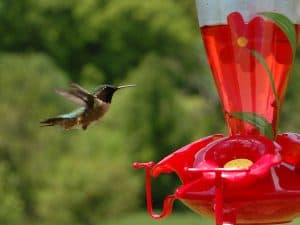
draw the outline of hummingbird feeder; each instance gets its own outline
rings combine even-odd
[[[282,106],[289,77],[290,70],[294,61],[296,46],[300,29],[300,21],[296,11],[300,4],[299,0],[196,0],[200,28],[207,55],[221,102],[228,131],[228,135],[216,134],[202,138],[179,149],[157,163],[134,163],[134,168],[144,168],[146,172],[146,192],[148,211],[153,218],[161,218],[171,214],[173,201],[177,199],[197,213],[215,218],[216,225],[264,225],[288,223],[300,215],[300,134],[294,133],[277,133],[280,110]],[[155,214],[152,209],[151,180],[163,173],[173,173],[177,174],[182,183],[173,194],[165,197],[162,214]]]

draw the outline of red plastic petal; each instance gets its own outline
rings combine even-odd
[[[282,149],[281,156],[282,154],[283,161],[284,161],[291,164],[299,169],[300,169],[300,134],[294,133],[283,133],[285,134],[281,134],[277,135],[276,141],[281,145]]]
[[[252,183],[258,179],[261,179],[267,175],[268,175],[271,167],[281,162],[280,151],[281,147],[276,143],[262,136],[239,136],[224,137],[204,147],[196,156],[194,167],[205,170],[210,169],[216,169],[223,168],[226,163],[235,159],[247,159],[252,161],[254,163],[248,168],[249,172],[238,171],[222,172],[222,176],[228,186],[241,188]],[[215,179],[216,173],[212,172],[204,172],[203,175],[207,180]]]
[[[228,15],[227,19],[229,27],[230,27],[231,33],[235,36],[239,37],[240,36],[244,36],[245,31],[246,27],[245,23],[241,14],[237,12],[234,12],[229,15]]]
[[[204,147],[210,143],[224,136],[221,134],[216,134],[201,139],[183,147],[168,156],[154,166],[152,170],[152,176],[156,177],[157,176],[161,173],[167,173],[176,172],[179,177],[183,183],[189,182],[189,181],[193,178],[188,175],[184,169],[186,167],[192,167],[193,164],[195,159],[195,154]]]
[[[258,42],[262,42],[262,38],[264,33],[266,30],[266,21],[261,17],[256,17],[252,19],[247,26],[247,36],[249,39],[250,40],[257,40]]]

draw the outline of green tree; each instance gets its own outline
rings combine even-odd
[[[194,28],[186,16],[186,11],[178,1],[170,0],[161,1],[157,0],[151,1],[128,0],[124,1],[113,0],[107,1],[88,0],[84,2],[77,0],[70,0],[62,2],[57,0],[44,0],[34,1],[30,0],[16,1],[3,0],[0,5],[0,30],[1,34],[0,41],[0,48],[5,50],[24,51],[41,50],[46,52],[55,59],[56,63],[69,72],[72,79],[76,81],[81,81],[86,65],[92,65],[105,74],[105,81],[114,82],[124,79],[125,73],[139,64],[145,54],[154,51],[160,54],[170,56],[186,62],[187,50],[192,48]]]
[[[43,178],[43,173],[47,171],[47,167],[51,168],[51,159],[55,156],[52,153],[62,145],[62,138],[58,136],[52,131],[47,134],[40,132],[39,123],[39,119],[49,113],[54,112],[54,104],[55,100],[49,92],[56,86],[60,86],[64,85],[66,81],[63,74],[53,63],[49,58],[41,54],[32,55],[2,54],[0,56],[0,92],[1,98],[0,117],[3,118],[0,130],[0,164],[4,166],[7,179],[13,179],[17,181],[12,183],[10,189],[2,189],[8,193],[2,193],[9,196],[11,191],[17,193],[15,199],[19,204],[23,212],[30,218],[35,216],[34,201],[35,203],[35,192],[41,183]],[[25,219],[20,215],[19,220]],[[58,100],[58,106],[62,107]],[[0,213],[0,217],[5,216]],[[0,208],[1,212],[5,209]],[[1,207],[7,207],[2,204]]]
[[[300,108],[298,102],[299,83],[300,69],[300,61],[298,57],[295,62],[294,66],[290,75],[290,80],[288,84],[286,96],[282,110],[282,112],[280,118],[280,132],[288,132],[286,131],[295,132],[299,132],[300,126],[300,120],[298,115],[300,111]]]
[[[137,178],[133,175],[127,153],[119,146],[126,145],[124,130],[116,131],[110,124],[110,118],[100,126],[93,126],[85,132],[81,130],[76,130],[65,132],[56,127],[46,128],[39,127],[39,120],[70,110],[72,106],[64,99],[56,95],[53,90],[58,87],[65,87],[67,82],[64,74],[57,68],[49,58],[41,54],[27,54],[23,55],[11,54],[2,54],[0,57],[1,99],[0,117],[4,119],[0,131],[0,175],[2,179],[0,183],[0,197],[3,201],[0,207],[0,221],[6,221],[5,224],[23,224],[27,221],[36,221],[40,224],[97,224],[102,218],[119,214],[129,211],[136,207],[137,193],[141,184],[137,182]],[[14,211],[9,211],[14,207]]]

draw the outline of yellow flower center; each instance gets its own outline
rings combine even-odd
[[[248,167],[252,165],[254,163],[251,160],[242,158],[240,159],[235,159],[228,162],[224,165],[224,168],[239,169],[247,168]]]
[[[239,47],[245,47],[248,43],[248,39],[244,37],[240,37],[237,39],[237,43]]]

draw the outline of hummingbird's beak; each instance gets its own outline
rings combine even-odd
[[[132,84],[134,85],[126,85],[118,86],[117,89],[120,89],[130,87],[136,87],[136,85]]]

